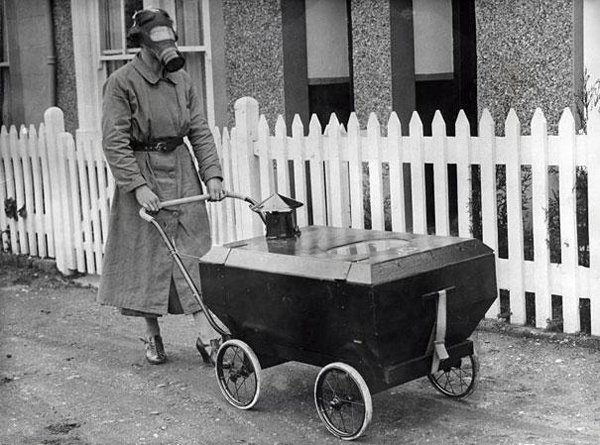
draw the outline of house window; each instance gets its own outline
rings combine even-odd
[[[8,118],[10,102],[9,66],[8,38],[6,14],[6,7],[5,0],[0,0],[0,125],[6,125],[8,122]]]
[[[133,24],[133,14],[138,10],[150,7],[158,7],[167,11],[173,20],[179,38],[177,44],[180,51],[184,54],[186,61],[185,69],[190,75],[203,105],[205,115],[210,125],[214,125],[214,111],[212,77],[212,68],[209,61],[210,41],[208,21],[209,13],[209,0],[99,0],[100,35],[100,55],[101,67],[103,72],[100,79],[101,83],[113,72],[135,56],[140,48],[132,47],[126,40],[127,31]]]

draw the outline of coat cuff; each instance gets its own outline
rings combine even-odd
[[[222,180],[223,178],[222,171],[220,170],[222,169],[217,166],[213,167],[211,167],[204,171],[202,175],[203,177],[203,182],[205,183],[209,180],[213,178],[218,178]]]
[[[134,179],[130,181],[126,184],[122,185],[121,188],[124,192],[131,192],[142,185],[145,185],[146,183],[145,179],[140,175],[139,177]]]

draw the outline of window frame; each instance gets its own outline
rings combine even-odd
[[[183,53],[196,54],[200,56],[203,69],[203,75],[201,79],[196,79],[201,83],[195,87],[200,88],[204,103],[206,119],[211,129],[215,124],[214,88],[212,74],[212,60],[210,48],[210,0],[196,0],[201,2],[202,45],[177,45],[178,49]],[[101,90],[103,84],[107,77],[109,62],[126,62],[134,58],[139,52],[140,48],[128,48],[126,41],[125,0],[119,0],[121,47],[113,49],[102,49],[102,28],[96,38],[99,57],[99,89]],[[100,24],[106,20],[100,7],[101,3],[98,1],[96,10]],[[174,8],[168,12],[172,15],[175,26],[178,22]],[[174,6],[177,0],[171,0]],[[145,3],[144,7],[150,6]]]
[[[10,75],[10,50],[8,30],[7,8],[7,4],[6,0],[0,0],[2,8],[1,9],[2,13],[0,19],[2,21],[0,31],[2,33],[1,37],[2,49],[0,60],[0,81],[2,84],[2,97],[0,101],[0,125],[2,126],[6,125],[5,119],[10,115],[11,101],[11,90],[10,86],[11,82]]]

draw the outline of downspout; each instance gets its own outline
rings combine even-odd
[[[56,57],[54,31],[54,21],[53,0],[46,0],[45,4],[46,6],[46,12],[45,17],[46,17],[49,41],[47,62],[49,66],[48,73],[48,93],[49,107],[57,105],[56,65]]]

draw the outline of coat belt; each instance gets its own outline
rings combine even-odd
[[[183,144],[183,137],[166,137],[164,138],[160,138],[146,142],[132,141],[130,142],[130,146],[133,151],[138,151],[157,152],[166,153],[171,152],[180,145]]]

